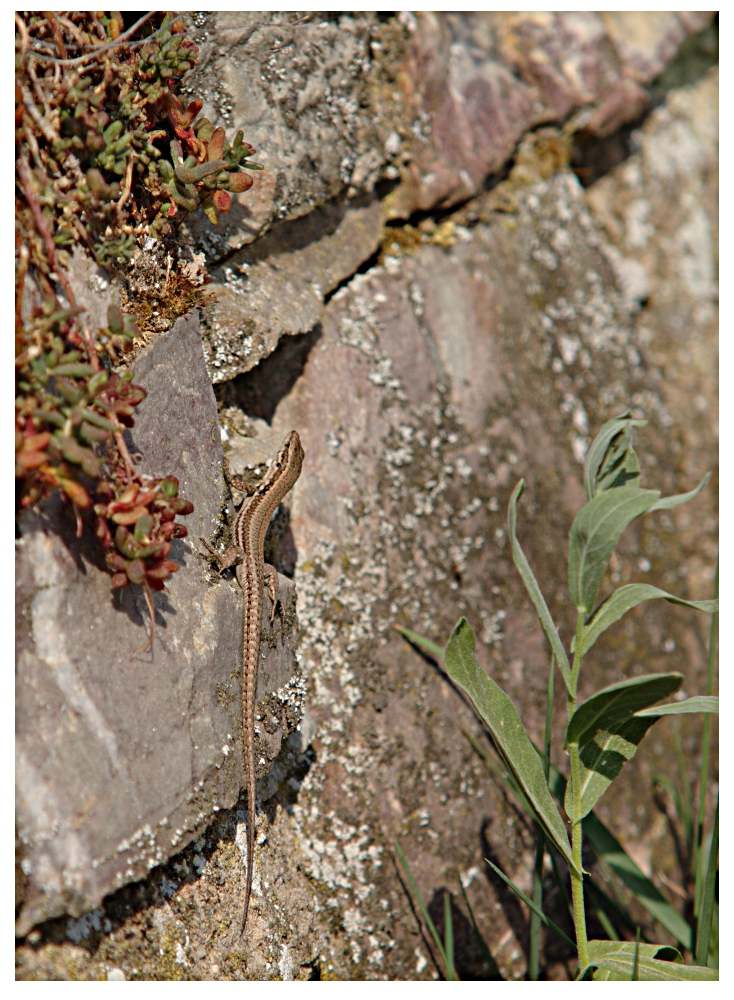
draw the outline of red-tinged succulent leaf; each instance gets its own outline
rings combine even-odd
[[[91,504],[91,499],[84,486],[72,479],[63,478],[59,478],[59,484],[62,490],[66,493],[75,505],[81,509],[87,509]]]
[[[211,196],[212,200],[218,211],[224,214],[228,212],[231,207],[232,201],[231,197],[227,191],[219,190],[215,190]]]
[[[22,476],[27,472],[44,464],[49,459],[45,452],[33,451],[21,451],[16,458],[16,476]]]
[[[121,505],[126,505],[133,504],[136,500],[140,489],[137,484],[133,484],[124,490],[122,494],[118,497],[117,503]]]
[[[207,152],[207,157],[208,161],[222,160],[222,158],[225,142],[225,131],[222,127],[218,127],[214,131],[208,143]]]
[[[106,554],[105,559],[108,568],[117,572],[126,572],[127,566],[127,560],[122,556],[116,552],[113,551]]]
[[[177,538],[183,538],[187,537],[188,533],[188,528],[184,525],[176,523],[178,524],[174,524],[173,529],[172,537]]]
[[[145,578],[146,574],[144,563],[140,559],[135,559],[128,563],[126,569],[127,575],[132,583],[141,584]]]
[[[170,560],[165,560],[164,564],[168,569],[170,573],[176,573],[180,568],[179,564],[174,561]]]
[[[51,440],[52,435],[48,432],[41,432],[41,433],[28,436],[23,440],[22,444],[23,450],[34,451],[38,451],[43,450],[47,447]]]
[[[252,176],[244,172],[237,172],[239,173],[230,174],[228,189],[232,192],[243,192],[248,190],[253,184],[253,180]]]
[[[173,534],[174,525],[172,520],[161,524],[158,534],[162,539],[167,540],[171,538]]]
[[[147,514],[147,508],[142,506],[137,506],[129,510],[123,510],[114,512],[111,519],[117,524],[126,526],[136,524],[139,518]]]
[[[111,581],[111,585],[113,589],[119,589],[125,587],[129,582],[127,574],[123,572],[118,572],[113,574]]]
[[[176,95],[169,91],[165,96],[164,101],[168,119],[172,127],[176,128],[183,125],[185,113],[181,102]]]
[[[154,489],[141,491],[136,498],[136,506],[149,506],[151,502],[159,497],[159,491],[157,487],[153,488]]]
[[[146,568],[146,576],[148,580],[164,580],[168,578],[170,574],[170,570],[168,568],[166,563],[160,563],[155,566]]]
[[[146,575],[146,579],[152,590],[158,591],[163,591],[166,589],[163,581],[158,579],[152,578]]]
[[[185,116],[185,121],[182,127],[189,128],[203,107],[203,100],[198,98],[191,101],[186,109]]]
[[[194,509],[194,505],[189,501],[180,498],[176,498],[170,502],[170,509],[179,515],[188,515],[192,513]]]
[[[102,517],[98,517],[97,526],[95,532],[96,536],[100,539],[104,547],[110,549],[114,543],[107,521]]]

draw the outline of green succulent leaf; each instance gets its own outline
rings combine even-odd
[[[719,713],[719,698],[715,696],[695,696],[682,701],[641,710],[635,713],[635,717],[648,717],[659,718],[664,716],[673,715],[703,713]]]
[[[629,719],[637,713],[679,690],[684,679],[680,673],[663,673],[643,676],[625,680],[601,690],[586,701],[575,711],[568,724],[566,736],[566,746],[573,743],[582,748],[592,741],[599,730],[611,730]]]
[[[700,966],[685,966],[678,950],[667,946],[637,942],[607,941],[590,940],[588,944],[588,966],[579,972],[580,980],[588,969],[595,968],[594,980],[631,981],[637,949],[637,978],[641,981],[718,981],[718,970]]]
[[[573,604],[577,610],[588,614],[594,605],[602,578],[623,531],[632,520],[648,510],[660,496],[659,491],[643,490],[636,486],[623,486],[601,492],[581,509],[574,520],[569,538],[568,584]]]
[[[512,701],[480,667],[474,655],[475,641],[473,632],[467,620],[462,617],[454,628],[445,651],[445,664],[447,672],[453,681],[466,692],[487,726],[505,762],[530,802],[547,836],[560,852],[572,870],[576,870],[565,826],[549,792],[541,761],[526,732]]]
[[[630,584],[620,588],[602,603],[585,626],[582,633],[582,655],[585,656],[602,633],[622,617],[629,610],[647,600],[661,598],[671,603],[693,608],[711,614],[718,610],[718,601],[711,600],[703,601],[689,601],[679,598],[651,585],[643,584]],[[571,648],[574,653],[576,641],[574,636]]]
[[[711,477],[711,472],[705,474],[698,486],[693,490],[686,493],[662,498],[655,503],[650,509],[650,511],[663,510],[671,509],[689,501],[699,494],[709,481]]]
[[[516,505],[525,488],[525,480],[520,480],[512,494],[508,508],[508,531],[511,543],[513,560],[525,586],[565,682],[570,688],[571,672],[566,654],[542,593],[523,551],[516,537]]]

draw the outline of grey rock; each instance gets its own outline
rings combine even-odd
[[[210,583],[197,553],[199,534],[211,539],[220,529],[223,488],[221,440],[212,388],[205,369],[198,321],[184,318],[142,353],[135,363],[136,381],[148,390],[130,437],[142,454],[141,470],[149,475],[176,474],[181,481],[181,494],[195,503],[187,539],[174,543],[172,555],[182,566],[170,582],[169,593],[156,594],[156,636],[152,653],[131,654],[144,640],[149,624],[142,596],[129,587],[113,596],[99,550],[90,542],[76,540],[68,512],[58,503],[22,517],[18,556],[17,759],[17,824],[24,884],[17,933],[24,934],[37,922],[65,913],[79,916],[120,886],[144,877],[206,827],[217,810],[229,808],[238,800],[242,771],[240,702],[242,598],[230,582]],[[269,722],[257,746],[261,775],[280,752],[281,740],[299,724],[302,699],[293,655],[297,627],[293,581],[280,577],[284,613],[270,623],[268,599],[263,619],[263,659],[258,679],[259,710]]]
[[[334,202],[323,205],[303,218],[276,226],[255,243],[232,255],[225,266],[213,271],[214,282],[207,287],[213,302],[204,309],[205,347],[208,369],[214,383],[224,381],[250,369],[273,351],[281,337],[308,332],[321,320],[325,298],[376,251],[381,237],[385,215],[381,201],[368,197],[363,203]]]

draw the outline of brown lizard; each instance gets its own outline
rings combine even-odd
[[[244,932],[248,914],[254,866],[255,812],[254,712],[259,658],[263,603],[263,589],[266,578],[271,602],[271,621],[274,617],[278,598],[277,570],[264,562],[264,543],[270,521],[278,506],[300,476],[304,454],[298,433],[294,429],[286,437],[281,448],[262,481],[255,487],[233,478],[225,465],[225,474],[231,486],[249,495],[242,503],[235,522],[233,544],[223,555],[214,552],[205,540],[200,539],[223,570],[231,566],[236,566],[236,577],[244,596],[242,707],[245,782],[248,800],[247,872],[243,920],[240,933]]]

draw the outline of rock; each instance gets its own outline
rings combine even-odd
[[[421,126],[413,129],[412,160],[402,167],[402,183],[387,201],[389,215],[406,219],[413,211],[454,205],[477,193],[487,176],[498,173],[525,132],[541,123],[563,121],[580,108],[588,108],[583,126],[602,136],[637,118],[650,102],[641,85],[648,83],[668,64],[686,34],[703,29],[712,15],[704,13],[648,15],[644,13],[534,12],[449,14],[423,12],[411,20],[412,33],[401,68],[404,97]]]
[[[140,469],[150,475],[175,474],[181,481],[181,495],[194,502],[187,541],[174,542],[172,557],[182,565],[166,593],[155,596],[157,627],[152,654],[129,655],[144,639],[149,623],[142,595],[129,587],[113,596],[100,552],[92,541],[77,541],[68,511],[50,502],[42,513],[22,516],[18,558],[17,821],[24,884],[17,933],[24,934],[36,923],[64,913],[79,916],[120,886],[143,877],[205,829],[218,809],[231,808],[239,797],[242,772],[240,704],[242,600],[228,581],[212,586],[197,555],[199,533],[211,539],[220,531],[222,499],[221,446],[215,401],[205,367],[197,320],[183,319],[140,354],[135,363],[136,381],[148,390],[130,437],[143,456]],[[300,723],[302,699],[293,657],[297,627],[293,581],[280,577],[284,614],[271,625],[267,598],[263,621],[264,657],[258,681],[259,712],[275,720],[258,744],[258,756],[271,763],[279,755],[282,739]]]
[[[276,226],[254,245],[247,246],[227,259],[226,265],[213,271],[214,282],[208,287],[213,303],[204,309],[205,350],[209,372],[214,383],[226,380],[250,369],[272,352],[281,338],[309,331],[320,321],[325,298],[376,251],[382,234],[385,212],[379,199],[367,198],[364,204],[339,202],[324,205],[303,218]]]
[[[202,114],[232,130],[243,128],[246,139],[258,149],[255,159],[264,166],[251,190],[235,199],[235,205],[219,224],[210,245],[215,255],[241,248],[277,222],[300,217],[354,188],[354,193],[371,191],[383,158],[374,155],[381,142],[370,99],[370,35],[375,15],[312,13],[297,17],[284,13],[215,11],[192,16],[191,36],[201,48],[200,66],[186,79],[187,90],[205,99]],[[211,231],[205,219],[195,231],[206,239]]]
[[[201,46],[201,62],[186,87],[205,99],[203,114],[242,127],[266,168],[213,229],[199,212],[187,225],[189,236],[223,267],[214,273],[213,302],[204,315],[206,362],[215,383],[248,371],[275,348],[281,337],[313,329],[328,295],[377,250],[385,218],[408,218],[413,212],[452,206],[478,193],[488,176],[499,172],[527,131],[545,122],[561,122],[583,108],[583,118],[573,127],[603,137],[639,116],[651,103],[644,87],[672,58],[683,37],[706,26],[710,13],[645,14],[539,13],[406,14],[382,24],[370,13],[292,19],[281,14],[214,12],[193,17],[193,35]],[[379,178],[401,180],[383,201],[368,198]],[[628,42],[623,29],[632,30],[637,42]],[[257,247],[245,249],[259,235]]]

